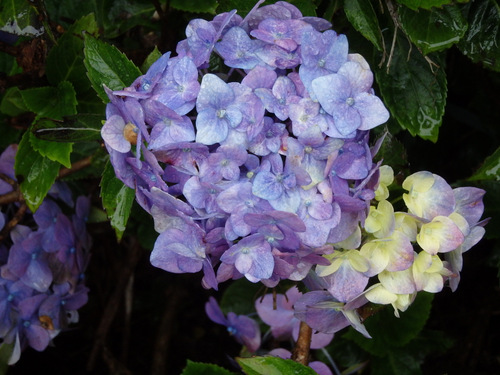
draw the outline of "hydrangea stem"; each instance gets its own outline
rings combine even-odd
[[[305,322],[301,321],[299,331],[299,333],[295,348],[292,355],[293,360],[304,365],[308,365],[309,361],[309,355],[311,342],[312,332],[312,328],[308,326]]]

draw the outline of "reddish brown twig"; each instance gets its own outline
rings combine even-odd
[[[114,290],[112,294],[109,298],[103,312],[101,320],[95,336],[94,344],[87,364],[87,371],[93,371],[98,354],[103,352],[107,335],[116,315],[130,278],[133,273],[143,251],[135,239],[134,241],[130,246],[129,255],[124,259],[127,259],[126,263],[120,267],[120,273]]]
[[[307,366],[309,362],[309,356],[312,334],[312,329],[305,322],[301,321],[300,325],[298,338],[292,355],[292,359],[297,362]]]

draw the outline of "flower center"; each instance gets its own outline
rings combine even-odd
[[[138,129],[135,125],[131,123],[127,123],[124,128],[123,131],[123,135],[126,140],[133,145],[137,145],[137,137]]]

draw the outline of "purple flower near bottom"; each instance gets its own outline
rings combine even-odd
[[[296,287],[292,287],[284,294],[279,294],[275,297],[271,294],[267,294],[262,298],[256,300],[255,305],[259,317],[269,326],[274,337],[279,340],[285,340],[291,338],[297,340],[300,322],[294,315],[293,304],[303,295]],[[327,334],[319,332],[312,335],[311,345],[311,349],[318,349],[327,346],[331,341],[333,337],[332,333]]]
[[[260,330],[258,324],[252,319],[244,315],[238,315],[233,312],[229,312],[226,317],[220,308],[215,298],[211,297],[205,306],[205,310],[208,316],[213,322],[226,326],[229,333],[241,344],[246,346],[250,352],[255,352],[260,347],[261,339]]]

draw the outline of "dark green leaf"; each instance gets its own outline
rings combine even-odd
[[[243,17],[253,8],[256,2],[252,0],[219,0],[218,2],[217,13],[227,12],[236,9],[238,14]]]
[[[109,161],[104,169],[100,185],[101,187],[101,195],[103,206],[106,211],[111,223],[111,225],[115,230],[118,240],[120,240],[126,228],[126,225],[129,218],[135,195],[135,191],[122,183],[115,175],[114,169]]]
[[[153,50],[149,54],[141,66],[141,71],[145,74],[152,64],[159,59],[162,55],[162,54],[157,47],[156,45]]]
[[[480,62],[486,67],[496,71],[500,71],[500,48],[499,44],[500,36],[500,8],[497,2],[493,0],[479,0],[471,3],[468,13],[468,17],[469,28],[460,42],[458,46],[462,53],[467,56],[474,62]]]
[[[62,142],[85,142],[99,140],[101,139],[101,130],[103,118],[103,115],[83,114],[76,115],[78,116],[66,118],[64,122],[59,122],[48,120],[43,120],[36,123],[33,131],[36,137],[42,139],[49,141]]]
[[[98,27],[93,14],[89,14],[74,23],[59,39],[57,44],[50,51],[47,57],[46,66],[46,72],[48,80],[51,84],[56,85],[63,81],[68,81],[72,83],[78,93],[86,91],[90,88],[90,83],[86,75],[86,70],[83,61],[84,56],[83,51],[84,46],[83,39],[83,31],[92,34],[97,34]]]
[[[383,49],[383,44],[382,35],[376,14],[370,1],[362,0],[344,0],[344,9],[347,17],[352,25],[381,52]]]
[[[255,5],[257,1],[251,0],[218,0],[219,5],[217,8],[217,13],[229,11],[236,9],[238,14],[244,18]],[[288,2],[296,6],[301,11],[304,16],[316,16],[316,7],[312,1],[308,0],[289,0]],[[279,0],[274,0],[272,1],[267,1],[263,4],[261,6],[272,4],[277,2]]]
[[[469,180],[495,180],[500,181],[500,146],[492,155],[485,159],[484,163],[474,175],[469,178]]]
[[[408,130],[413,136],[417,135],[433,142],[437,141],[439,131],[444,113],[447,93],[447,82],[441,55],[433,54],[425,58],[413,47],[409,56],[409,46],[404,36],[398,35],[397,41],[394,50],[389,73],[384,69],[379,69],[375,71],[380,90],[385,103],[402,128]],[[386,49],[390,51],[390,45]]]
[[[439,7],[443,5],[449,4],[453,2],[452,0],[397,0],[398,3],[405,5],[410,8],[416,10],[420,8],[426,9],[430,9],[433,7]]]
[[[175,9],[183,11],[199,13],[207,13],[214,14],[218,4],[218,0],[170,0],[170,6]]]
[[[237,314],[247,314],[255,310],[254,303],[255,305],[255,299],[261,297],[258,291],[266,291],[260,283],[252,283],[245,278],[241,278],[230,284],[225,291],[220,302],[220,305],[223,312],[227,313],[231,311]]]
[[[22,70],[17,64],[15,56],[10,55],[4,52],[0,52],[0,72],[2,72],[9,76],[20,73],[22,73]]]
[[[105,102],[109,101],[102,86],[105,85],[112,90],[120,90],[132,84],[134,80],[142,74],[140,70],[123,54],[115,47],[97,39],[85,33],[85,46],[84,51],[85,57],[84,62],[87,70],[87,74],[94,88],[100,97]]]
[[[182,375],[233,375],[235,374],[223,368],[213,364],[195,362],[188,360],[186,366],[181,374]]]
[[[463,37],[467,28],[467,22],[463,16],[460,8],[454,4],[440,8],[433,8],[430,10],[424,10],[414,11],[404,7],[401,8],[399,13],[402,26],[404,30],[414,44],[421,49],[424,54],[449,48]]]
[[[400,318],[395,317],[391,306],[387,306],[383,309],[367,319],[364,324],[373,339],[367,339],[358,332],[354,330],[350,330],[344,337],[348,338],[354,341],[365,350],[370,353],[377,356],[385,356],[396,348],[404,346],[411,340],[415,338],[423,328],[429,316],[432,303],[433,295],[425,292],[420,292],[411,306],[404,312],[400,313]]]
[[[50,188],[53,184],[59,172],[60,164],[49,159],[43,156],[32,147],[29,140],[30,136],[30,132],[26,132],[20,142],[16,156],[15,165],[16,176],[20,182],[20,187],[26,202],[31,211],[35,212],[47,194]]]
[[[1,112],[9,116],[15,117],[23,113],[29,112],[29,110],[26,106],[23,100],[22,94],[18,87],[12,87],[7,90],[4,95],[0,103],[0,112]]]
[[[415,358],[410,352],[403,350],[393,349],[383,357],[373,357],[371,365],[371,375],[422,375],[420,368],[421,361]]]
[[[30,131],[30,142],[32,147],[43,156],[51,160],[59,163],[63,165],[68,168],[71,168],[70,153],[71,155],[73,144],[69,143],[53,142],[39,139]]]
[[[23,90],[21,92],[22,97],[27,108],[32,112],[36,113],[38,118],[44,117],[56,120],[62,120],[64,116],[76,115],[76,94],[71,83],[67,81],[64,81],[59,83],[57,87],[41,87]]]
[[[267,357],[236,358],[246,375],[281,375],[285,374],[304,375],[316,375],[316,372],[310,368],[292,360],[288,360],[276,357],[266,356]]]
[[[13,340],[13,342],[9,344],[3,341],[0,345],[0,374],[6,374],[7,372],[8,367],[8,363],[11,357],[14,347],[15,343]]]
[[[43,34],[44,30],[39,24],[35,7],[29,1],[23,0],[0,0],[0,30],[13,34],[34,37]]]
[[[305,16],[316,16],[316,10],[317,8],[314,1],[308,0],[289,0],[288,2],[294,5],[300,10],[304,17]],[[267,4],[267,2],[264,4],[263,5]]]

